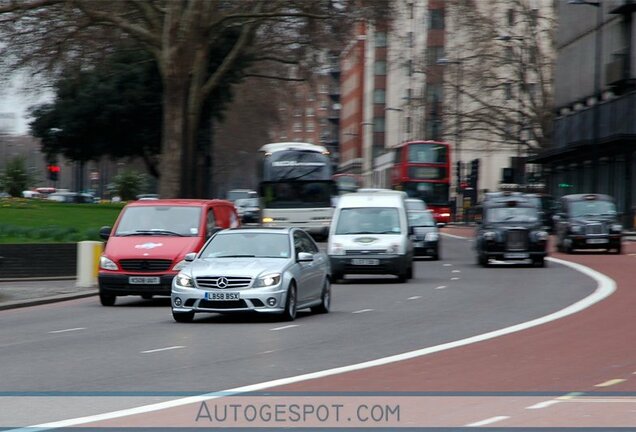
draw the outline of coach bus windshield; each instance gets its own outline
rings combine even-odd
[[[316,152],[296,151],[279,151],[270,155],[263,167],[263,179],[266,181],[276,181],[287,180],[291,181],[300,180],[306,181],[311,180],[323,180],[330,179],[331,173],[330,162],[328,156]]]
[[[330,181],[294,181],[292,182],[265,182],[261,183],[261,192],[265,207],[270,209],[331,207],[331,199],[333,192],[333,183]]]

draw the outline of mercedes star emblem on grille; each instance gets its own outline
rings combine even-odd
[[[223,277],[219,277],[221,278],[218,278],[216,284],[218,288],[225,288],[228,286],[228,282],[227,278]]]

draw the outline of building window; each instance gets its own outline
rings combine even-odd
[[[386,91],[383,89],[375,89],[373,93],[373,103],[376,104],[384,104],[386,101]]]
[[[309,117],[313,117],[315,114],[314,108],[309,107],[307,108],[306,109],[306,116]]]
[[[429,83],[426,88],[426,101],[429,103],[433,103],[438,102],[443,100],[443,85],[434,83]]]
[[[510,63],[513,61],[514,51],[513,53],[513,48],[510,46],[506,46],[505,49],[505,58],[506,62]]]
[[[432,66],[436,65],[439,59],[444,58],[444,47],[442,46],[432,46],[427,48],[427,64],[428,66]]]
[[[385,132],[385,118],[383,117],[375,117],[373,121],[373,132]]]
[[[294,117],[298,117],[302,116],[302,110],[299,108],[295,108],[293,112]]]
[[[315,95],[313,93],[309,93],[311,94],[308,94],[307,99],[309,101],[315,101],[316,99]]]
[[[313,122],[307,122],[306,125],[306,132],[314,132],[315,130],[315,123]]]
[[[386,47],[387,45],[387,36],[386,32],[376,32],[374,36],[375,42],[375,47],[378,48]]]
[[[326,100],[321,100],[320,103],[320,110],[326,110],[328,107],[328,101]]]
[[[408,3],[407,5],[408,9],[409,19],[413,19],[414,17],[414,3]]]
[[[323,94],[327,94],[328,92],[328,88],[327,84],[320,84],[319,87],[319,93]]]
[[[413,97],[413,93],[411,88],[406,88],[405,91],[405,101],[406,99],[407,103],[411,103],[410,102]]]
[[[439,30],[445,28],[444,15],[444,9],[433,9],[429,11],[429,28],[433,30]]]
[[[386,61],[379,60],[374,63],[374,71],[375,75],[386,75],[387,69],[387,65]]]
[[[513,9],[508,9],[507,14],[507,18],[508,26],[514,26],[515,22],[515,10]]]
[[[410,117],[406,117],[405,121],[405,125],[406,133],[409,134],[412,132],[412,118]]]
[[[406,72],[407,76],[412,76],[413,72],[413,63],[411,59],[408,59],[406,63]]]
[[[409,31],[407,34],[407,45],[410,49],[411,48],[414,46],[414,33]]]
[[[539,14],[539,10],[537,9],[532,9],[530,12],[530,26],[535,27],[537,26],[538,22]]]
[[[299,122],[294,122],[293,127],[293,131],[296,132],[302,132],[302,124]]]

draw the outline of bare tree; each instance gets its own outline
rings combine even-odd
[[[553,0],[495,0],[487,2],[458,0],[450,0],[447,7],[452,28],[447,56],[456,68],[446,74],[447,94],[458,94],[461,101],[458,108],[447,102],[445,111],[452,117],[446,119],[446,129],[452,121],[460,127],[463,139],[478,141],[488,137],[498,146],[513,145],[528,154],[535,154],[548,146],[552,135],[554,44],[555,21]]]
[[[213,92],[218,91],[223,78],[243,59],[270,64],[307,62],[309,48],[331,41],[338,30],[348,28],[342,22],[356,17],[350,13],[354,5],[346,1],[314,0],[242,0],[238,1],[216,0],[131,0],[112,2],[85,0],[0,0],[0,33],[6,36],[6,44],[0,48],[0,57],[11,66],[29,66],[38,72],[59,73],[68,63],[85,67],[101,59],[122,39],[134,39],[153,54],[158,64],[163,83],[163,112],[160,192],[163,197],[187,197],[196,195],[201,153],[199,135],[207,130],[201,126],[205,103]],[[211,47],[229,32],[234,35],[230,49],[220,58],[210,59]],[[275,67],[265,68],[261,66],[258,75],[275,77]],[[209,68],[212,60],[216,67]]]

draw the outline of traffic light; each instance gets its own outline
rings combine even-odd
[[[478,159],[474,159],[471,161],[470,172],[469,181],[470,187],[471,187],[475,190],[479,189],[478,188],[479,172],[479,168],[480,160]]]
[[[455,173],[456,177],[457,191],[459,193],[461,189],[461,185],[463,181],[462,176],[462,164],[459,160],[458,162],[457,160],[455,169],[456,167]]]
[[[47,166],[48,174],[48,179],[52,181],[57,181],[58,179],[59,174],[60,170],[60,165],[51,164]]]

